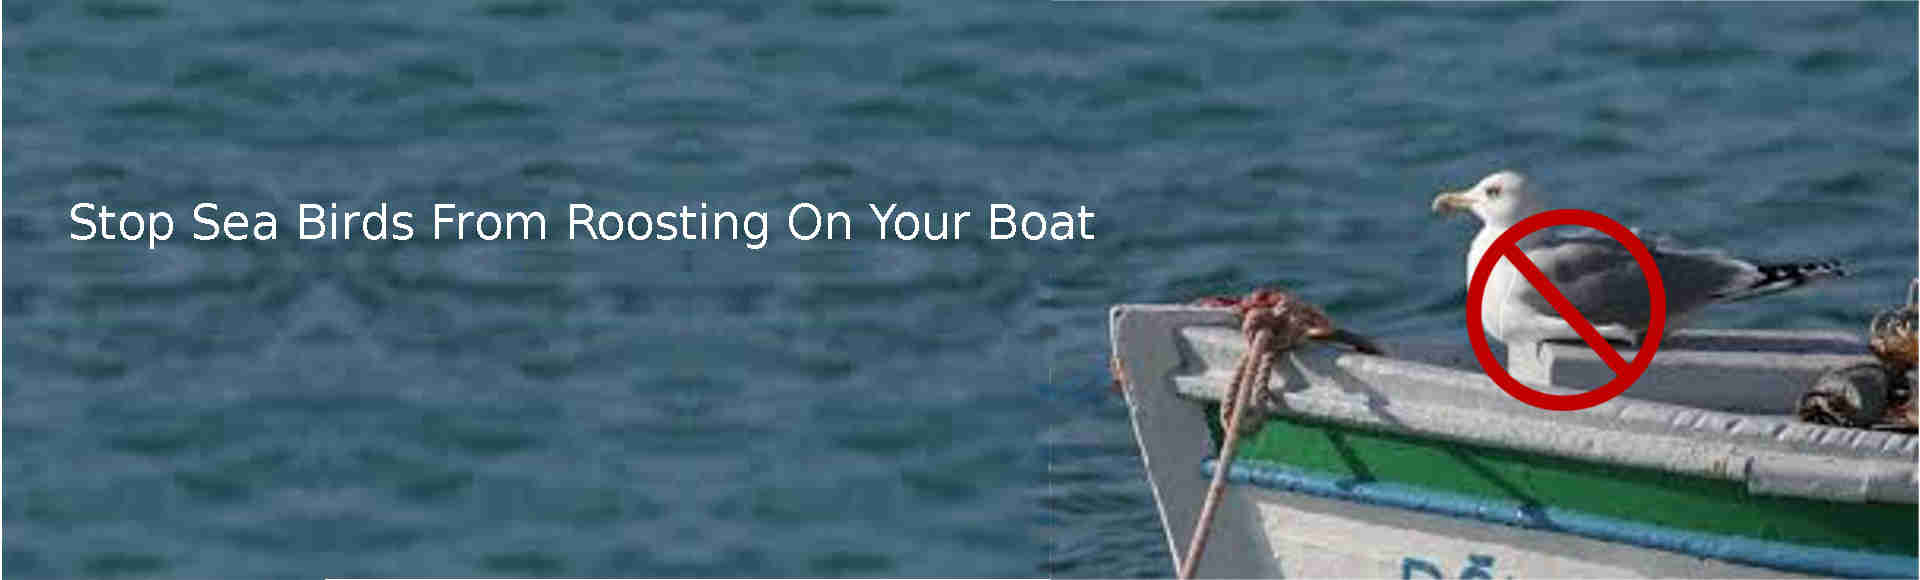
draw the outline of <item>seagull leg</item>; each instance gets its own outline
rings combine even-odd
[[[1637,349],[1640,345],[1644,334],[1619,323],[1596,325],[1595,330],[1605,339],[1611,342],[1624,344]]]
[[[1533,315],[1510,325],[1500,336],[1503,342],[1513,344],[1546,341],[1580,342],[1584,340],[1570,324],[1560,317],[1544,315]],[[1604,340],[1637,348],[1642,340],[1641,334],[1633,329],[1618,323],[1595,325],[1595,330]]]

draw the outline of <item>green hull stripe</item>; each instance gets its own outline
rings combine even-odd
[[[1774,541],[1915,556],[1920,520],[1915,505],[1843,503],[1749,494],[1740,483],[1422,438],[1309,420],[1273,418],[1257,435],[1243,439],[1240,456],[1364,482],[1393,482],[1459,494],[1559,508],[1664,527]]]
[[[1914,557],[1801,545],[1660,527],[1555,508],[1452,494],[1392,483],[1358,483],[1348,479],[1334,479],[1257,460],[1239,460],[1230,468],[1229,481],[1267,488],[1443,516],[1581,536],[1707,558],[1826,576],[1865,578],[1912,578],[1919,563]],[[1202,475],[1210,477],[1218,463],[1210,459],[1203,464]]]

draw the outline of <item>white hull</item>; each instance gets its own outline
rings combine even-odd
[[[1279,576],[1290,578],[1474,578],[1476,570],[1492,578],[1626,578],[1651,577],[1733,578],[1800,577],[1788,573],[1568,535],[1296,494],[1252,489],[1247,493],[1254,506]]]
[[[1920,446],[1911,435],[1807,425],[1777,413],[1801,374],[1850,357],[1830,352],[1784,352],[1749,358],[1775,367],[1768,384],[1742,379],[1749,389],[1708,388],[1713,405],[1694,406],[1670,383],[1642,390],[1655,398],[1637,399],[1634,391],[1594,408],[1576,412],[1550,412],[1516,402],[1488,380],[1463,348],[1390,345],[1400,359],[1356,354],[1319,346],[1288,354],[1272,379],[1278,415],[1432,441],[1654,472],[1742,488],[1755,498],[1798,498],[1849,505],[1894,518],[1911,517],[1916,494],[1915,463]],[[1353,493],[1340,482],[1295,482],[1284,469],[1275,477],[1247,475],[1242,465],[1219,513],[1199,573],[1206,577],[1384,577],[1395,578],[1915,576],[1916,562],[1910,555],[1835,548],[1647,524],[1631,517],[1633,497],[1622,497],[1628,516],[1593,516],[1567,509],[1533,521],[1530,510],[1385,482]],[[1175,561],[1182,558],[1207,485],[1199,465],[1214,453],[1204,403],[1216,399],[1238,356],[1239,337],[1227,310],[1176,306],[1122,306],[1113,315],[1115,353],[1142,453]],[[1690,382],[1704,376],[1737,376],[1714,367],[1722,359],[1681,347],[1666,370],[1660,358],[1642,381],[1660,381],[1663,372]],[[1850,344],[1845,336],[1723,332],[1703,336],[1717,343]],[[1551,360],[1509,362],[1529,375],[1557,377]],[[1576,391],[1529,380],[1543,392]]]

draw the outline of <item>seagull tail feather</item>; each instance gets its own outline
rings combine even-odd
[[[1847,276],[1848,272],[1841,261],[1829,259],[1820,261],[1756,265],[1760,278],[1748,285],[1721,294],[1717,297],[1725,301],[1739,301],[1782,292],[1824,279]]]

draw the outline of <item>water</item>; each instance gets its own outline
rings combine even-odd
[[[1472,226],[1428,215],[1431,194],[1506,166],[1527,170],[1560,200],[1699,243],[1766,257],[1845,256],[1861,275],[1817,291],[1715,310],[1697,321],[1705,326],[1858,329],[1915,274],[1915,8],[1911,5],[1396,5],[629,2],[8,2],[5,7],[5,562],[11,577],[617,576],[1169,575],[1165,547],[1119,401],[1107,391],[1105,309],[1113,303],[1167,301],[1273,283],[1295,288],[1348,325],[1377,335],[1452,337],[1462,332],[1463,249]],[[863,215],[867,201],[984,214],[987,203],[1098,211],[1093,242],[904,242],[774,240],[757,253],[732,242],[385,242],[293,240],[294,204],[315,201],[363,211],[382,201],[420,213],[433,201],[561,214],[567,202],[649,212],[702,201],[741,211],[810,202]],[[69,241],[66,209],[80,200],[186,216],[203,199],[229,210],[280,212],[281,240],[135,244]]]

